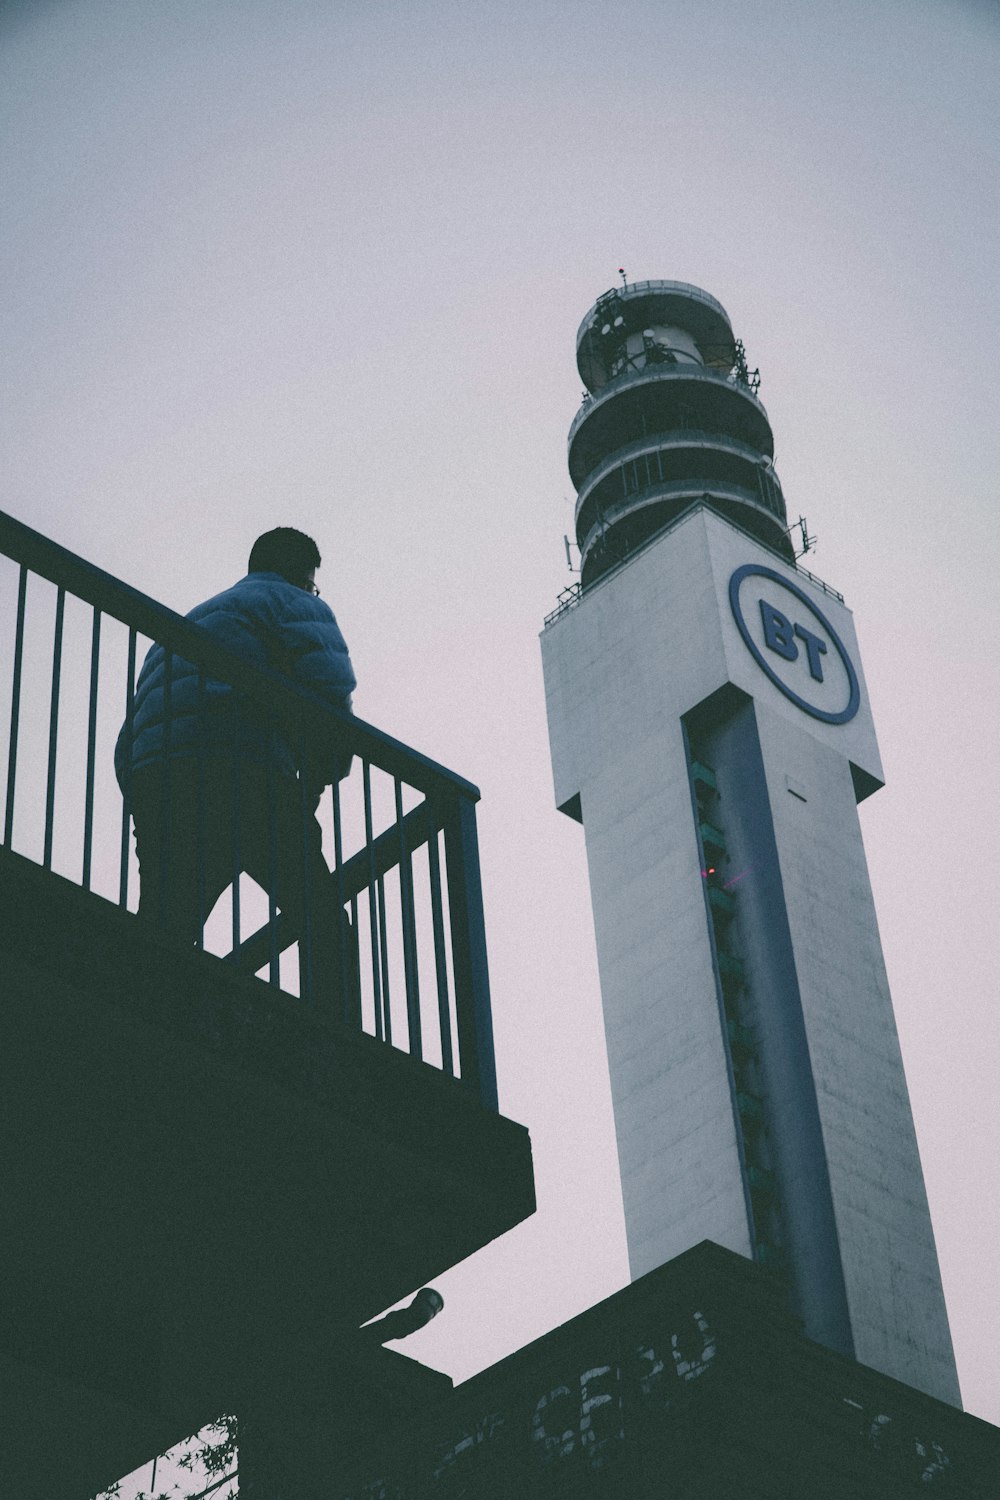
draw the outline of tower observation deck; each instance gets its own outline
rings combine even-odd
[[[569,432],[569,468],[577,493],[575,523],[584,589],[636,549],[698,499],[792,562],[793,556],[781,486],[772,464],[774,443],[768,416],[758,397],[759,373],[748,369],[744,350],[721,303],[697,287],[677,281],[649,280],[610,289],[600,297],[582,321],[577,336],[577,364],[587,392]]]

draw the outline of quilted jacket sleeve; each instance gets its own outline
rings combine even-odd
[[[273,626],[268,644],[271,665],[336,708],[350,712],[356,679],[346,643],[331,609],[323,600],[299,589],[283,588],[275,592]],[[316,789],[348,774],[351,757],[342,750],[334,750],[328,761],[308,767],[307,776]]]

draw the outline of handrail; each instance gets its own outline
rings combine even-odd
[[[578,606],[586,596],[603,585],[633,562],[643,553],[685,522],[697,511],[710,509],[702,498],[698,498],[639,544],[628,556],[617,562],[584,590],[580,581],[561,591],[557,598],[557,606],[543,618],[543,632],[568,612]],[[806,577],[826,594],[844,604],[844,596],[797,562],[792,563],[775,548],[759,537],[753,537],[756,543],[772,553],[780,561]],[[728,518],[713,510],[714,518],[742,536],[748,534]]]
[[[437,830],[438,822],[432,818],[430,804],[425,801],[403,818],[401,826],[394,826],[373,840],[370,849],[363,850],[340,865],[343,901],[349,901],[361,894],[368,886],[373,868],[376,878],[383,877],[395,867],[398,857],[401,832],[410,855],[425,845]],[[267,962],[272,938],[270,924],[266,924],[242,942],[235,959],[239,967],[250,974],[256,973]],[[299,933],[287,917],[277,917],[278,930],[277,947],[280,952],[298,939]]]
[[[590,322],[597,308],[607,299],[616,296],[625,301],[643,294],[657,294],[665,297],[680,295],[711,309],[729,325],[729,318],[725,309],[719,301],[701,288],[685,282],[657,279],[648,279],[635,282],[627,282],[622,286],[614,285],[598,297],[579,325],[576,336],[576,343],[578,347],[590,326]]]
[[[333,724],[350,725],[352,750],[392,774],[401,771],[409,783],[428,794],[450,788],[478,801],[481,795],[476,785],[356,716],[337,709],[276,672],[250,664],[218,643],[206,630],[109,573],[64,548],[7,513],[0,510],[0,551],[78,598],[163,645],[176,654],[204,666],[210,674],[229,683],[271,712],[277,709],[289,715],[296,730],[308,732],[310,716],[320,715],[324,721],[321,732],[329,733]]]
[[[765,422],[769,421],[764,405],[756,394],[732,373],[693,363],[678,365],[657,364],[636,369],[628,369],[611,378],[579,408],[572,421],[566,443],[570,451],[581,427],[594,413],[629,385],[646,386],[670,381],[675,382],[687,380],[705,381],[718,386],[727,386],[739,392],[763,415]]]
[[[0,553],[19,573],[16,611],[0,613],[0,627],[13,637],[4,844],[95,891],[116,889],[119,906],[135,909],[129,834],[140,775],[146,776],[143,823],[160,854],[141,866],[140,915],[166,925],[176,940],[204,945],[203,926],[229,876],[232,937],[228,959],[249,974],[269,968],[271,985],[281,987],[280,955],[293,943],[299,949],[300,995],[324,1019],[359,1026],[460,1078],[491,1110],[498,1108],[475,813],[480,791],[472,782],[286,678],[234,654],[202,627],[78,556],[7,513],[0,511]],[[151,812],[148,773],[126,770],[124,807],[112,774],[109,742],[124,712],[131,727],[139,636],[163,647],[162,744]],[[236,691],[214,701],[236,737],[219,760],[203,749],[171,757],[172,698],[178,659],[196,666],[198,686],[193,725],[207,724],[208,683],[223,682]],[[315,750],[323,765],[355,758],[361,773],[326,790],[314,815],[307,786],[264,761],[242,760],[238,747],[256,722],[294,749],[298,765]],[[250,867],[268,895],[267,921],[245,938],[240,875]],[[50,592],[28,588],[33,575],[56,587],[53,630]],[[126,691],[119,694],[115,667],[102,667],[127,658]],[[40,643],[51,656],[51,670],[38,668]],[[79,603],[94,613],[81,632]],[[255,846],[250,866],[245,862],[244,836]],[[240,783],[250,777],[246,808],[241,805]],[[206,898],[209,865],[214,871],[211,899]],[[117,849],[118,874],[113,884],[112,849]],[[107,836],[116,819],[121,833]]]
[[[729,434],[704,428],[675,427],[652,433],[630,441],[612,452],[589,472],[579,489],[575,505],[575,519],[579,520],[582,509],[595,490],[608,478],[628,463],[648,455],[675,450],[688,445],[734,456],[757,469],[762,467],[762,454],[750,444]],[[769,463],[766,469],[780,490],[780,481]]]
[[[595,541],[607,527],[608,531],[626,517],[644,509],[659,501],[676,501],[690,494],[693,502],[703,503],[706,497],[738,503],[745,512],[758,515],[770,523],[774,523],[778,535],[784,535],[781,524],[785,517],[779,516],[748,489],[736,483],[717,481],[707,483],[702,479],[656,481],[637,490],[629,492],[616,502],[608,505],[599,518],[595,520],[579,545],[583,565]]]

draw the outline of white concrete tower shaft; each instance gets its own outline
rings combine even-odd
[[[765,409],[723,308],[707,294],[687,284],[655,281],[613,290],[597,301],[578,334],[578,364],[589,393],[570,430],[570,470],[578,490],[577,533],[582,559],[582,593],[547,622],[542,645],[557,807],[584,824],[632,1276],[638,1277],[707,1237],[774,1268],[812,1338],[955,1405],[959,1394],[934,1243],[855,804],[882,784],[881,767],[851,614],[841,598],[795,565]]]

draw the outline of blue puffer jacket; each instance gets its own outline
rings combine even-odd
[[[349,710],[356,681],[345,640],[327,603],[272,572],[252,572],[229,589],[194,608],[186,617],[208,631],[217,641],[247,661],[277,671],[341,709]],[[198,668],[176,655],[171,666],[169,757],[190,758],[199,753],[209,758],[238,759],[243,763],[271,765],[279,774],[293,776],[299,769],[294,752],[275,729],[264,725],[252,703],[241,704],[230,685],[206,676],[199,704]],[[115,773],[122,787],[129,762],[133,771],[162,760],[167,750],[164,719],[165,650],[156,643],[147,654],[135,688],[130,752],[128,723],[122,727],[115,749]],[[317,788],[346,774],[351,757],[331,744],[330,758],[308,768],[309,781]]]

